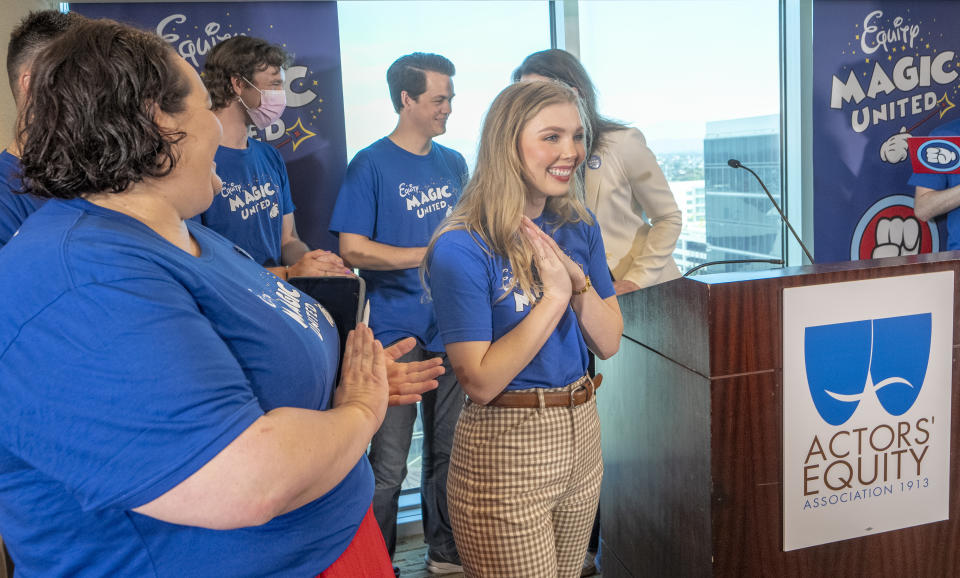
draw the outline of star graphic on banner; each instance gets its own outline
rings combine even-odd
[[[303,126],[300,118],[298,117],[297,122],[285,131],[292,139],[293,147],[293,151],[296,151],[297,147],[304,141],[317,135],[315,133],[310,131]]]
[[[949,110],[955,107],[955,106],[949,99],[945,91],[941,99],[938,100],[938,104],[940,107],[940,119],[942,119],[945,113]]]

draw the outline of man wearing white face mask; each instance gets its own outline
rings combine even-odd
[[[199,216],[201,222],[231,240],[262,265],[281,277],[340,275],[351,274],[336,254],[321,250],[311,251],[297,236],[287,171],[282,157],[273,147],[248,136],[251,124],[263,130],[278,120],[285,109],[284,69],[291,64],[290,56],[280,47],[254,37],[237,36],[216,45],[206,60],[203,79],[211,98],[212,108],[223,128],[221,141],[215,159],[218,175],[223,182],[223,189],[212,201],[210,208]]]

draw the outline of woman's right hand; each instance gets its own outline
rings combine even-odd
[[[524,216],[523,219],[524,223],[529,223],[530,231],[537,234],[538,236],[557,257],[565,268],[570,277],[573,289],[576,290],[585,287],[586,283],[586,276],[582,267],[578,264],[556,243],[555,239],[537,226],[528,217]]]
[[[333,407],[353,405],[370,413],[376,420],[378,429],[382,422],[386,411],[389,394],[386,361],[383,348],[380,342],[374,339],[372,331],[362,323],[348,334],[343,358],[340,383],[334,392]]]
[[[572,295],[572,282],[567,269],[554,250],[542,237],[543,233],[530,219],[524,219],[521,225],[521,230],[531,243],[534,251],[534,259],[543,287],[543,298],[555,298],[563,302],[568,302]]]
[[[407,337],[384,349],[389,387],[389,406],[412,404],[421,401],[421,393],[438,388],[439,383],[436,378],[445,373],[442,359],[438,357],[420,361],[404,362],[396,361],[412,350],[416,343],[416,339],[412,337]]]

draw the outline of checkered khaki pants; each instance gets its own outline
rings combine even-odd
[[[448,478],[448,506],[455,539],[467,577],[550,577],[579,577],[598,503],[603,468],[600,443],[600,429],[595,399],[574,408],[558,407],[535,409],[518,409],[479,405],[467,400],[456,428]]]

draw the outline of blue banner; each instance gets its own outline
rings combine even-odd
[[[946,245],[944,224],[919,221],[913,213],[913,188],[906,183],[912,174],[907,145],[908,136],[925,136],[939,125],[960,118],[958,59],[960,40],[955,31],[960,17],[960,5],[941,2],[819,0],[814,3],[813,53],[813,141],[815,261],[830,262],[938,251]]]
[[[336,2],[146,3],[120,3],[88,4],[70,2],[70,9],[91,18],[109,18],[157,33],[197,70],[202,71],[206,55],[219,42],[236,35],[254,36],[282,46],[294,56],[294,63],[286,72],[287,109],[279,121],[264,131],[252,129],[250,135],[276,147],[285,159],[289,175],[299,236],[312,248],[337,249],[336,238],[328,232],[329,219],[346,167],[346,149],[337,12]]]

